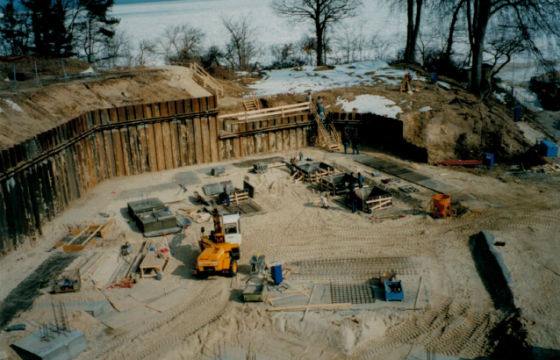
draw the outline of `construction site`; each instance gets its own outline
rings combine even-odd
[[[430,74],[396,65],[382,69],[343,65],[336,69],[288,70],[303,78],[332,77],[335,70],[373,79],[371,84],[262,95],[270,74],[239,74],[233,81],[214,77],[194,63],[187,66],[142,67],[33,88],[20,83],[20,92],[0,94],[0,359],[213,359],[217,360],[354,359],[560,359],[560,165],[554,140],[527,115],[523,124],[516,123],[511,109],[492,96],[480,100],[449,78],[430,81]],[[358,100],[370,103],[381,98],[389,102],[378,111],[359,111]],[[402,92],[401,77],[413,70],[412,91]],[[77,64],[75,73],[85,70]]]

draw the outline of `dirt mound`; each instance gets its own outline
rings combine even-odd
[[[61,83],[16,93],[8,92],[0,95],[0,149],[7,148],[74,118],[79,115],[92,110],[144,103],[150,103],[194,97],[210,96],[209,92],[204,89],[192,80],[191,71],[184,67],[169,66],[149,69],[141,68],[136,71],[104,75],[97,78],[82,80],[76,80],[69,83]]]

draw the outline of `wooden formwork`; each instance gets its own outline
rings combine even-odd
[[[378,187],[372,187],[358,189],[355,189],[356,193],[358,196],[358,201],[357,203],[358,209],[368,213],[374,211],[382,209],[389,207],[393,205],[392,197],[391,193]]]
[[[324,163],[314,162],[316,163],[312,163],[300,164],[295,165],[295,173],[293,176],[296,181],[310,182],[319,183],[321,178],[334,175],[335,171],[334,167]]]
[[[322,192],[328,191],[332,196],[340,195],[348,192],[348,188],[346,184],[346,179],[350,176],[345,173],[340,173],[338,174],[333,174],[329,176],[325,176],[321,177],[319,181],[320,185],[321,191]]]

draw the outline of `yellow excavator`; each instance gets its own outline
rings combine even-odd
[[[201,237],[199,244],[202,252],[198,257],[194,268],[191,273],[201,279],[205,279],[211,275],[218,275],[222,274],[229,277],[234,277],[237,273],[237,261],[240,257],[240,247],[242,240],[239,218],[240,214],[224,215],[220,215],[217,208],[213,208],[212,213],[214,223],[214,227],[209,236],[205,235],[205,229],[201,228]]]

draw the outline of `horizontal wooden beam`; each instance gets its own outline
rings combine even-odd
[[[309,121],[305,122],[301,122],[288,124],[280,125],[269,127],[256,129],[242,132],[234,133],[222,133],[218,138],[219,140],[230,139],[239,137],[246,136],[273,131],[297,128],[310,126],[315,124]]]

